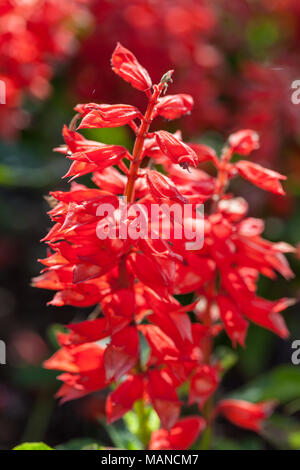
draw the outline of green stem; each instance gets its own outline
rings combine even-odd
[[[144,449],[147,449],[150,437],[149,432],[147,421],[147,415],[145,407],[145,402],[143,398],[135,403],[135,411],[138,417],[139,427],[138,436],[142,443]]]
[[[199,447],[200,450],[208,450],[211,448],[212,438],[213,429],[212,422],[211,418],[213,409],[213,399],[212,397],[205,403],[203,411],[203,415],[206,420],[207,424],[205,429],[202,434]]]

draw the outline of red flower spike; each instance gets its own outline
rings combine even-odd
[[[254,404],[243,400],[231,399],[223,400],[218,404],[216,411],[226,417],[229,421],[237,426],[257,432],[261,431],[264,422],[271,414],[276,404],[274,401],[267,401]]]
[[[254,150],[259,149],[259,136],[255,131],[251,130],[242,130],[230,135],[228,141],[233,154],[235,152],[241,155],[248,155]]]
[[[160,429],[152,433],[149,445],[149,450],[184,450],[189,448],[196,440],[205,427],[205,422],[203,418],[195,416],[191,416],[180,420],[168,431],[165,429]]]
[[[126,81],[130,83],[133,87],[139,89],[137,90],[145,91],[149,90],[152,86],[151,78],[145,68],[141,66],[136,58],[133,53],[118,43],[112,55],[111,63],[113,71],[120,76]]]
[[[185,114],[190,113],[194,104],[194,100],[193,100],[192,96],[185,94],[179,94],[175,95],[167,95],[161,98],[159,98],[158,103],[156,107],[156,114],[164,117],[165,118],[170,120],[178,118]]]
[[[146,178],[147,182],[150,192],[154,199],[158,201],[167,200],[180,203],[180,204],[184,204],[189,202],[187,198],[180,194],[180,193],[170,179],[164,176],[160,173],[156,171],[152,170],[147,170],[146,174]]]
[[[106,413],[108,425],[123,417],[124,414],[131,410],[135,402],[136,401],[142,398],[144,389],[143,386],[143,380],[141,376],[137,375],[131,375],[123,382],[107,397],[106,406]]]
[[[213,149],[204,145],[183,143],[180,130],[173,134],[164,131],[150,132],[152,118],[159,115],[171,120],[191,111],[192,99],[188,94],[163,96],[173,72],[168,71],[150,93],[151,80],[130,51],[118,44],[112,59],[114,70],[135,87],[145,91],[149,100],[144,117],[135,106],[87,103],[76,107],[77,114],[63,132],[65,144],[57,150],[73,160],[68,176],[77,177],[92,172],[92,179],[97,187],[92,189],[74,182],[68,192],[58,191],[50,193],[50,217],[54,224],[44,239],[49,248],[40,276],[33,281],[36,286],[58,291],[50,304],[59,306],[96,307],[92,315],[101,312],[100,318],[69,325],[69,333],[58,333],[58,339],[62,347],[45,363],[45,367],[63,371],[59,378],[63,383],[57,395],[64,402],[105,388],[118,380],[117,388],[109,395],[106,405],[107,418],[110,423],[122,417],[138,399],[149,401],[159,415],[163,427],[151,435],[150,449],[184,449],[192,444],[204,426],[203,418],[192,417],[179,420],[181,405],[177,391],[182,385],[189,388],[189,404],[196,403],[200,409],[215,392],[220,381],[221,365],[214,362],[213,340],[224,327],[233,344],[244,345],[249,320],[286,338],[288,332],[280,312],[291,304],[291,300],[285,298],[274,301],[266,300],[255,295],[260,274],[273,279],[279,274],[290,280],[293,274],[284,255],[294,249],[286,243],[273,243],[262,238],[263,221],[247,217],[248,206],[245,200],[226,192],[230,180],[239,173],[259,186],[279,194],[283,193],[281,185],[282,175],[246,161],[230,162],[234,151],[246,156],[259,145],[256,133],[246,130],[231,135],[219,161]],[[270,409],[270,404],[254,404],[236,400],[223,400],[215,410],[207,410],[207,422],[213,420],[217,412],[221,413],[234,423],[246,428],[259,430]],[[113,127],[129,124],[136,136],[132,157],[124,147],[88,140],[73,130],[80,115],[82,119],[81,127]],[[209,200],[208,212],[199,224],[183,210],[184,221],[166,217],[167,210],[145,227],[149,238],[143,238],[146,213],[154,202],[169,204],[200,204]],[[128,237],[121,235],[121,214],[118,195],[126,195],[129,203],[125,220]],[[199,229],[204,234],[202,247],[190,251],[186,244],[191,233]],[[207,161],[213,162],[216,170],[215,178],[198,168],[187,168]],[[151,350],[146,363],[140,356],[139,339],[143,334]],[[191,305],[182,305],[174,296],[189,293],[195,297]],[[117,230],[102,239],[98,230],[106,227],[111,220]],[[177,223],[184,225],[184,235],[179,239],[172,230]],[[110,203],[111,213],[99,216],[98,206]],[[153,163],[161,166],[162,173],[149,169]],[[136,202],[144,205],[145,209],[135,209]],[[166,229],[172,233],[166,238]]]
[[[279,180],[286,180],[286,176],[272,170],[267,169],[258,164],[242,160],[234,164],[241,176],[250,181],[250,182],[263,189],[279,195],[284,195],[285,193]]]
[[[155,135],[157,142],[161,150],[173,163],[177,163],[184,167],[192,166],[196,167],[198,163],[198,159],[196,153],[186,144],[177,138],[172,134],[166,131],[157,131]]]

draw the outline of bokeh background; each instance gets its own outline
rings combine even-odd
[[[287,197],[274,196],[244,183],[236,183],[235,190],[249,201],[251,215],[264,218],[266,224],[265,237],[273,241],[284,240],[296,246],[300,241],[300,104],[292,104],[292,82],[300,78],[300,2],[294,0],[122,0],[1,0],[0,5],[0,78],[6,85],[6,103],[0,105],[0,337],[7,345],[7,365],[0,365],[0,449],[9,449],[23,441],[44,441],[53,446],[70,441],[69,448],[81,448],[95,442],[107,445],[127,439],[121,426],[115,434],[102,423],[105,395],[100,393],[59,407],[53,397],[58,386],[53,371],[43,370],[41,364],[56,348],[55,332],[64,324],[85,318],[89,312],[80,309],[46,307],[52,293],[31,288],[30,279],[39,272],[38,258],[44,257],[46,249],[39,242],[49,228],[48,209],[44,197],[50,189],[67,189],[67,184],[61,178],[68,166],[64,158],[51,150],[62,142],[61,129],[73,117],[73,107],[80,102],[130,103],[145,108],[144,96],[110,72],[109,60],[117,41],[133,51],[156,82],[168,69],[175,69],[174,80],[170,93],[182,92],[192,94],[195,100],[194,113],[181,121],[158,123],[170,131],[182,128],[185,139],[208,143],[218,150],[230,132],[244,128],[256,129],[260,136],[262,146],[252,155],[255,161],[288,175]],[[262,437],[221,422],[216,427],[215,448],[239,449],[300,448],[300,367],[291,364],[292,342],[300,337],[299,306],[295,305],[285,316],[292,335],[286,342],[265,331],[251,325],[246,349],[231,353],[228,339],[221,334],[218,351],[232,366],[225,377],[221,394],[254,400],[277,398],[281,404]],[[288,258],[296,275],[293,281],[260,279],[260,293],[270,299],[282,296],[300,297],[300,249]],[[131,135],[123,128],[85,132],[106,143],[131,144]]]

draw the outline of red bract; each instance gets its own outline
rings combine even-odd
[[[279,192],[281,175],[248,162],[231,163],[234,151],[246,155],[256,148],[257,135],[247,130],[231,135],[219,158],[209,146],[183,143],[180,132],[174,135],[166,131],[150,132],[151,122],[158,113],[172,119],[189,110],[192,100],[184,95],[161,96],[170,82],[172,72],[165,73],[160,82],[152,87],[143,69],[131,53],[119,45],[113,55],[113,65],[119,74],[137,88],[147,90],[148,104],[145,115],[128,105],[100,105],[92,103],[75,107],[79,114],[63,132],[65,144],[57,150],[74,161],[67,175],[77,177],[91,172],[96,187],[89,188],[82,184],[72,183],[70,191],[55,191],[50,194],[50,216],[54,224],[44,239],[49,247],[41,275],[33,280],[35,286],[57,291],[50,304],[58,306],[68,305],[93,308],[91,319],[69,325],[69,332],[57,334],[61,349],[45,362],[45,367],[65,371],[59,378],[64,384],[57,395],[64,401],[71,400],[115,384],[116,388],[108,395],[106,406],[107,421],[113,423],[134,407],[144,427],[143,444],[152,449],[185,449],[193,443],[206,422],[210,428],[219,412],[240,426],[258,431],[270,408],[263,404],[256,405],[234,400],[223,400],[214,410],[214,396],[221,379],[222,367],[214,352],[214,338],[224,329],[235,348],[238,344],[246,347],[249,320],[285,338],[288,334],[281,312],[293,302],[289,299],[267,300],[257,296],[257,284],[260,274],[274,279],[278,273],[289,280],[293,275],[284,254],[294,250],[286,243],[273,243],[262,238],[263,221],[247,216],[248,204],[244,199],[225,192],[229,183],[239,172],[259,186]],[[83,124],[78,127],[96,127],[126,125],[134,132],[136,138],[131,155],[124,147],[87,140],[73,128],[81,116]],[[188,389],[188,405],[197,405],[203,417],[180,418],[181,408],[187,393]],[[162,428],[153,432],[149,444],[148,413],[150,406],[157,412]],[[211,176],[196,166],[207,159],[215,166],[216,176]],[[174,296],[182,294],[191,294],[191,303],[183,306]],[[200,245],[191,247],[189,235],[203,233]],[[163,209],[155,219],[146,215],[158,202]],[[203,220],[195,220],[196,208],[205,202]],[[185,228],[179,237],[173,228]],[[174,205],[179,211],[180,217],[174,215]],[[185,211],[189,202],[191,212]]]

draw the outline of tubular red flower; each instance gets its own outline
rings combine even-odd
[[[119,419],[126,413],[131,410],[135,402],[143,397],[143,378],[138,375],[129,375],[126,380],[119,385],[108,397],[106,403],[106,413],[108,424],[110,424]]]
[[[176,95],[167,95],[161,98],[159,98],[158,103],[156,107],[156,113],[161,116],[165,118],[170,120],[178,118],[185,114],[190,113],[194,104],[194,100],[190,95],[184,94],[178,94]]]
[[[162,427],[168,430],[174,426],[179,417],[181,405],[171,379],[165,371],[161,370],[159,371],[153,370],[148,372],[148,383],[147,390],[152,404],[160,418]]]
[[[152,433],[149,445],[149,450],[184,450],[189,448],[193,444],[205,427],[205,422],[203,418],[195,416],[192,416],[187,418],[179,420],[168,432],[166,429],[160,429]]]
[[[284,195],[285,193],[279,180],[286,180],[285,176],[279,173],[272,170],[267,169],[258,164],[242,160],[235,164],[238,171],[243,177],[262,189],[266,190],[279,195]]]
[[[243,346],[245,346],[245,340],[247,332],[248,323],[243,317],[238,310],[235,304],[231,301],[229,297],[218,295],[217,300],[220,312],[220,316],[223,322],[226,331],[229,337],[231,338],[233,346],[236,347],[237,342]]]
[[[167,200],[180,203],[188,203],[188,199],[181,195],[180,193],[172,182],[172,181],[165,177],[160,173],[153,170],[147,170],[146,175],[147,183],[151,193],[155,200],[161,201],[166,199]]]
[[[130,123],[141,116],[141,114],[139,110],[133,106],[120,104],[112,105],[105,104],[99,105],[92,103],[82,105],[77,105],[74,109],[82,115],[82,120],[77,129],[90,128],[106,128],[123,126]]]
[[[196,369],[195,373],[192,377],[190,384],[189,401],[190,404],[197,403],[200,408],[201,409],[210,396],[214,393],[217,387],[219,382],[218,371],[216,367],[204,365]]]
[[[275,406],[275,401],[267,401],[254,404],[243,400],[231,399],[227,399],[220,402],[217,407],[217,411],[227,418],[231,422],[236,425],[240,427],[252,430],[256,432],[260,432],[262,428],[264,421],[269,417],[273,410]]]
[[[142,91],[146,91],[150,89],[152,85],[152,83],[148,73],[145,68],[140,65],[133,53],[118,43],[113,53],[111,61],[113,71],[120,76],[126,81],[130,83],[134,87]]]
[[[242,130],[230,135],[228,141],[231,149],[233,153],[235,152],[244,155],[248,155],[254,150],[259,149],[259,136],[255,131],[246,129],[248,130]]]
[[[192,166],[196,167],[198,162],[197,156],[193,150],[189,146],[185,144],[170,133],[166,131],[159,131],[155,133],[157,142],[162,152],[173,162],[178,163],[182,166]]]

